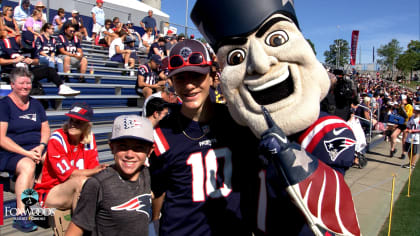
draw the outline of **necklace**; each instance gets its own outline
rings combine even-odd
[[[179,115],[177,119],[177,120],[180,127],[184,136],[193,141],[197,141],[203,138],[209,131],[209,129],[208,128],[204,129],[203,134],[201,136],[197,137],[192,137],[187,134],[184,130],[181,123]]]
[[[202,134],[200,137],[194,138],[190,136],[183,130],[182,129],[182,133],[188,138],[193,141],[197,141],[203,138],[206,134],[207,133]]]

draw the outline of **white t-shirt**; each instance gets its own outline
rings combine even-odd
[[[420,119],[420,118],[416,117],[417,118],[412,117],[407,123],[407,128],[411,130],[419,130],[420,128],[420,123],[419,125]],[[420,142],[420,133],[408,133],[406,140],[406,142],[415,144],[419,144]]]
[[[124,43],[123,43],[121,38],[117,37],[119,38],[114,39],[111,44],[109,48],[109,58],[112,58],[116,53],[116,46],[119,46],[120,50],[124,50]]]
[[[149,46],[154,42],[154,37],[152,34],[149,38],[149,36],[147,33],[142,36],[142,40],[146,41],[147,42]]]
[[[99,35],[99,40],[103,39],[104,37],[105,39],[105,35],[104,32],[107,31],[110,33],[111,33],[115,32],[110,28],[108,30],[104,27],[102,27],[100,32]]]

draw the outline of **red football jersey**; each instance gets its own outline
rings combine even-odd
[[[86,144],[70,145],[67,134],[61,129],[58,130],[54,131],[48,143],[47,156],[43,166],[41,183],[36,183],[35,188],[39,194],[41,199],[45,200],[47,193],[55,186],[66,181],[75,169],[91,169],[99,165],[98,154],[95,138],[92,132],[92,139],[90,143]]]

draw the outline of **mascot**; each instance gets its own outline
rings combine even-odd
[[[344,181],[344,172],[352,164],[354,157],[355,139],[351,130],[344,121],[337,117],[320,112],[320,102],[327,94],[330,84],[327,72],[317,60],[311,48],[300,31],[292,0],[197,0],[191,14],[192,20],[216,53],[219,63],[223,69],[221,80],[223,90],[230,113],[237,123],[249,127],[260,140],[260,159],[263,164],[259,170],[249,172],[254,178],[248,179],[248,191],[241,192],[241,205],[244,205],[243,214],[256,235],[361,235],[350,190]]]

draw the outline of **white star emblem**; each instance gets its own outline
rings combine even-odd
[[[293,149],[293,151],[296,157],[294,162],[292,166],[293,167],[297,167],[299,166],[302,167],[307,173],[309,169],[309,162],[310,164],[313,160],[309,157],[308,156],[305,151]]]
[[[283,6],[285,6],[289,1],[294,8],[294,4],[293,0],[282,0]]]

